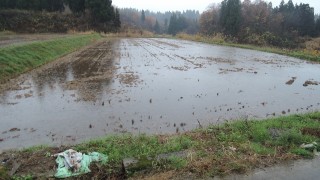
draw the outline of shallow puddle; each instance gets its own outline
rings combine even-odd
[[[192,42],[166,39],[122,39],[103,43],[66,58],[70,58],[27,74],[14,90],[3,92],[0,99],[0,149],[18,148],[41,144],[58,145],[74,143],[108,134],[131,132],[136,134],[141,133],[153,134],[182,132],[210,124],[220,123],[227,120],[253,118],[263,118],[319,110],[320,104],[320,86],[317,85],[320,80],[320,65],[284,56],[250,50],[228,47],[210,45]]]

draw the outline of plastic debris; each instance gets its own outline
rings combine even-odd
[[[231,146],[229,146],[229,149],[232,151],[236,151],[237,149],[235,147]]]
[[[315,142],[313,142],[309,144],[304,144],[304,143],[299,147],[303,148],[308,149],[316,148],[318,144]]]
[[[91,172],[89,168],[90,164],[93,162],[100,162],[103,164],[107,163],[108,157],[105,155],[100,153],[94,152],[87,154],[89,155],[83,154],[72,149],[70,149],[60,153],[53,155],[58,158],[56,158],[56,163],[58,164],[57,171],[55,175],[56,178],[65,178],[78,175],[85,174]]]
[[[318,152],[317,151],[318,144],[315,142],[313,142],[309,144],[302,143],[304,144],[300,145],[300,147],[308,150],[313,150],[313,154],[316,156],[320,156],[320,153]]]

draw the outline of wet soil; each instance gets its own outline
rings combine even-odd
[[[0,139],[0,150],[28,147],[34,145],[45,144],[57,146],[78,143],[89,139],[111,134],[126,133],[139,133],[156,134],[177,133],[212,124],[221,123],[227,120],[256,118],[261,119],[269,117],[308,112],[318,110],[320,106],[320,87],[314,83],[303,86],[307,81],[318,82],[320,75],[320,65],[293,58],[250,50],[228,47],[216,46],[186,41],[163,39],[144,39],[120,39],[106,40],[66,56],[12,80],[6,84],[0,85],[0,112],[1,116]]]
[[[318,128],[304,128],[301,130],[302,134],[306,135],[317,136],[315,137],[320,137],[320,129]]]

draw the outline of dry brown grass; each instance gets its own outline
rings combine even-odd
[[[316,50],[320,51],[320,37],[316,38],[315,38],[311,40],[306,42],[305,45],[306,43],[306,49],[309,50]]]
[[[69,30],[68,29],[67,34],[78,35],[87,35],[96,33],[98,32],[93,31],[95,30],[83,31]]]
[[[304,53],[305,53],[315,56],[320,56],[320,37],[312,39],[311,40],[306,42],[305,44],[306,48],[304,49]]]
[[[103,36],[108,37],[117,37],[134,38],[150,38],[155,37],[155,34],[152,32],[146,30],[138,29],[133,29],[129,28],[131,29],[126,29],[122,30],[119,32],[115,33],[111,33],[103,34]]]
[[[202,42],[211,43],[215,43],[220,44],[224,43],[226,38],[225,37],[223,34],[219,33],[209,36],[205,36],[200,34],[192,35],[184,33],[180,33],[175,36],[178,38],[188,40]]]
[[[6,31],[0,31],[0,36],[4,36],[5,34],[5,36],[10,35],[15,35],[16,33],[15,32],[4,30]]]

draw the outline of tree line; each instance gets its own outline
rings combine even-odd
[[[249,0],[244,0],[241,4],[241,0],[223,0],[220,5],[221,6],[214,5],[208,10],[201,14],[200,23],[200,32],[207,35],[212,35],[218,33],[222,33],[236,41],[244,43],[265,44],[269,44],[277,46],[295,46],[299,37],[304,36],[314,37],[320,34],[320,19],[315,18],[314,9],[305,3],[295,4],[290,0],[286,3],[282,0],[279,6],[273,8],[272,3],[268,3],[262,0],[252,2]]]
[[[119,9],[114,8],[112,4],[112,0],[0,0],[0,9],[10,9],[25,10],[37,12],[39,11],[56,12],[60,12],[64,11],[65,7],[69,7],[73,14],[80,18],[84,16],[89,16],[88,21],[90,18],[90,23],[92,27],[98,27],[98,30],[113,29],[119,29],[121,26],[120,16]]]
[[[64,8],[64,0],[1,0],[0,3],[0,8],[3,9],[20,9],[27,10],[42,11],[44,10],[49,12],[62,11]]]
[[[124,25],[128,26],[141,28],[149,30],[154,32],[158,34],[162,34],[166,33],[173,34],[179,31],[183,31],[190,34],[194,34],[199,31],[198,20],[200,17],[199,11],[191,10],[171,12],[172,11],[162,12],[154,12],[147,10],[140,10],[129,8],[120,8],[121,21]],[[170,21],[173,15],[177,20]],[[178,26],[175,26],[175,22],[179,24]]]
[[[175,35],[180,32],[184,32],[190,34],[195,34],[199,31],[198,18],[185,18],[188,17],[183,14],[178,12],[171,14],[167,33],[173,35]]]

